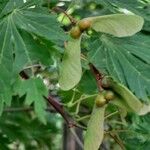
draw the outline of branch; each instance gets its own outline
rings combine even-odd
[[[50,105],[54,106],[53,107],[56,111],[57,112],[63,117],[67,124],[69,128],[75,127],[82,128],[76,124],[72,121],[70,121],[70,119],[64,110],[63,105],[61,104],[56,100],[55,99],[55,98],[50,95],[48,97],[44,96],[44,97]],[[17,108],[13,109],[9,109],[11,108],[7,109],[7,113],[9,110],[9,112],[14,111],[30,111],[34,109],[32,108],[21,108],[15,109]],[[26,80],[30,78],[29,77],[24,71],[21,71],[20,74],[21,77]]]
[[[103,90],[102,84],[102,80],[104,76],[102,75],[104,74],[102,74],[96,69],[94,65],[90,63],[89,65],[90,67],[91,72],[94,74],[97,84],[97,86],[100,92],[101,91]]]
[[[77,125],[71,121],[70,120],[70,119],[64,110],[63,105],[62,107],[62,103],[61,105],[57,100],[56,101],[54,97],[53,99],[53,97],[49,95],[50,96],[46,97],[44,95],[44,97],[48,102],[49,104],[53,106],[58,113],[63,117],[67,124],[69,128],[76,127],[77,127]]]
[[[66,16],[67,16],[72,24],[75,25],[77,21],[71,16],[67,14],[65,10],[64,10],[59,7],[56,7],[52,8],[52,11],[65,13],[63,14]]]
[[[74,123],[73,119],[71,119],[69,118],[67,113],[65,112],[62,104],[58,102],[55,98],[49,95],[50,96],[46,97],[44,95],[44,97],[48,102],[48,103],[54,107],[57,112],[61,115],[66,122],[66,123],[70,129],[71,128],[77,127],[81,129],[85,129],[76,123]]]
[[[70,128],[70,130],[74,137],[79,146],[83,149],[83,143],[82,142],[76,133],[74,129]]]
[[[110,133],[109,134],[120,147],[122,150],[125,150],[125,148],[122,142],[121,140],[120,142],[120,138],[119,140],[117,136]]]

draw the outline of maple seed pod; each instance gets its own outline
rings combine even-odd
[[[115,97],[115,95],[113,91],[108,91],[104,94],[106,95],[104,96],[107,101],[113,100]]]
[[[73,27],[70,31],[70,34],[72,38],[77,39],[80,37],[81,33],[80,28],[77,26]]]
[[[79,21],[78,25],[81,31],[83,31],[89,29],[91,26],[91,21],[87,19],[82,19],[84,20]]]
[[[97,107],[101,107],[105,105],[106,104],[106,100],[103,95],[101,95],[99,94],[96,98],[95,103]]]

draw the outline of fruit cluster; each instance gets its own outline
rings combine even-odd
[[[96,100],[95,98],[95,103],[97,107],[102,107],[103,106],[115,98],[115,96],[114,92],[109,90],[110,91],[103,92],[97,95]]]
[[[82,19],[84,20],[79,21],[76,26],[72,27],[71,31],[70,29],[70,34],[72,38],[77,39],[81,36],[82,32],[83,32],[91,27],[91,21],[87,19]]]

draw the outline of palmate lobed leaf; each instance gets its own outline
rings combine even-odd
[[[18,10],[15,10],[15,12],[13,16],[14,19],[17,27],[26,31],[30,33],[33,33],[42,37],[46,38],[47,40],[54,41],[54,42],[59,41],[57,40],[63,41],[67,39],[67,37],[64,33],[64,32],[60,27],[57,21],[56,20],[56,16],[49,14],[50,15],[44,14],[42,14],[38,12],[35,12],[27,10],[21,10],[21,12],[18,8]]]
[[[6,5],[8,1],[9,0],[0,0],[0,14],[1,12]]]
[[[34,40],[32,36],[26,32],[21,32],[21,35],[17,30],[15,26],[12,27],[14,27],[13,34],[14,38],[13,38],[15,55],[15,59],[13,63],[14,63],[14,75],[18,73],[21,70],[27,65],[33,65],[35,63],[39,63],[39,62],[44,65],[50,65],[52,62],[50,52],[48,48],[47,48],[43,45],[38,43],[38,41]]]
[[[27,6],[26,3],[24,4],[20,1],[10,0],[0,15],[1,16],[0,21],[0,64],[0,93],[1,103],[0,108],[1,108],[0,112],[1,112],[4,104],[10,105],[12,93],[12,87],[18,73],[28,65],[32,65],[35,63],[39,63],[49,65],[52,61],[49,50],[44,44],[40,42],[35,40],[35,38],[40,37],[49,41],[54,44],[65,39],[66,39],[66,35],[60,27],[56,20],[56,16],[49,14],[36,12],[36,10],[28,8],[32,5]],[[11,5],[13,2],[13,6]]]
[[[91,115],[91,117],[88,123],[87,129],[84,140],[84,150],[98,150],[99,147],[102,142],[104,134],[104,119],[105,107],[97,108],[99,107],[94,106],[93,111]]]
[[[8,14],[13,12],[14,10],[19,8],[19,9],[23,10],[24,9],[30,9],[32,7],[36,7],[36,5],[37,5],[42,1],[40,0],[27,0],[25,3],[24,0],[2,0],[5,1],[1,3],[3,4],[2,6],[2,10],[0,12],[0,18],[6,16],[4,15],[8,15]]]
[[[144,21],[142,17],[136,15],[118,14],[115,14],[111,15],[107,15],[94,17],[84,18],[91,22],[91,28],[92,28],[98,32],[102,32],[110,34],[115,36],[118,37],[132,36],[133,35],[142,29],[142,28]]]
[[[10,53],[10,49],[12,45],[12,43],[10,39],[11,35],[11,27],[9,23],[8,24],[8,20],[4,20],[3,23],[1,20],[0,25],[0,30],[1,28],[0,37],[0,73],[0,101],[1,99],[0,111],[2,114],[2,111],[4,103],[8,105],[10,105],[11,97],[12,93],[11,88],[11,81],[12,75],[13,74],[9,73],[13,71],[13,55],[11,51]]]
[[[17,79],[19,80],[15,83],[14,88],[15,94],[19,94],[17,95],[22,96],[26,94],[26,101],[25,101],[27,105],[31,105],[33,102],[34,106],[34,109],[36,113],[40,120],[44,123],[46,123],[45,116],[46,112],[45,111],[46,106],[46,102],[43,96],[47,96],[48,95],[48,91],[43,82],[42,79],[38,78],[30,78],[32,79],[25,80]]]
[[[1,14],[0,12],[0,17],[4,17],[2,16],[6,15],[10,13],[15,9],[22,6],[24,4],[23,0],[5,0],[7,1],[3,7]]]
[[[76,85],[77,85],[81,78],[82,72],[80,56],[81,52],[80,48],[80,44],[81,38],[77,39],[73,39],[67,43],[65,52],[63,58],[60,68],[60,70],[59,75],[60,73],[59,82],[60,88],[63,90],[68,90],[72,88]]]
[[[15,78],[18,73],[28,64],[32,65],[35,61],[39,61],[45,64],[47,63],[48,65],[49,61],[45,61],[45,58],[47,58],[46,60],[49,60],[49,52],[44,46],[37,44],[35,40],[33,40],[32,36],[26,33],[24,33],[22,37],[14,24],[14,22],[8,18],[1,22],[1,30],[2,30],[0,38],[1,38],[1,44],[0,51],[1,49],[0,68],[1,73],[0,76],[0,82],[1,86],[0,90],[1,104],[1,110],[2,112],[3,103],[10,105],[12,93],[11,85],[12,87],[12,81],[14,82],[16,78]],[[15,52],[15,60],[13,57],[13,48]],[[29,39],[31,43],[32,41],[32,47],[29,43]]]
[[[148,96],[149,94],[150,96],[150,78],[149,74],[150,66],[149,67],[150,61],[150,47],[148,43],[149,39],[147,36],[140,34],[129,38],[117,38],[106,35],[98,35],[92,39],[89,43],[89,47],[87,49],[89,50],[88,55],[89,61],[94,64],[97,69],[105,74],[109,74],[111,76],[116,80],[129,87],[129,88],[136,96],[144,101],[149,101]],[[142,43],[140,42],[143,41]]]

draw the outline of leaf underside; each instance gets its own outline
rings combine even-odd
[[[87,48],[89,50],[88,54],[88,58],[91,63],[93,63],[96,68],[102,73],[110,75],[114,79],[119,82],[127,86],[136,96],[144,101],[149,101],[148,96],[149,94],[150,96],[150,78],[149,74],[150,66],[150,51],[149,38],[144,35],[140,34],[129,38],[117,38],[106,35],[97,35],[93,38],[91,38],[91,42],[89,42],[89,44]],[[143,41],[142,43],[140,42]]]

